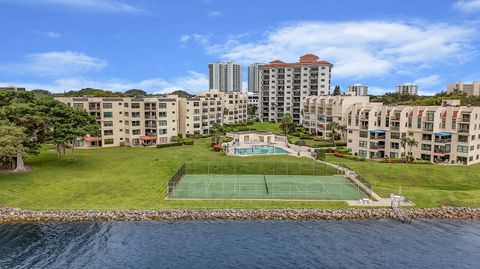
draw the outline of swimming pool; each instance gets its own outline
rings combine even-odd
[[[235,154],[238,155],[253,155],[272,154],[288,154],[289,152],[281,148],[270,146],[253,146],[249,148],[235,148]]]

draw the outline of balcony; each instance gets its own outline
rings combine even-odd
[[[435,143],[449,143],[451,142],[451,138],[442,138],[444,139],[439,138],[435,138]]]
[[[375,136],[376,135],[371,135],[370,138],[372,140],[385,140],[386,138],[386,136],[385,135],[381,135]]]
[[[368,125],[360,125],[360,129],[368,129]]]
[[[385,145],[370,145],[369,149],[379,150],[384,149],[385,149]]]
[[[399,131],[400,129],[400,127],[398,126],[390,126],[390,130],[395,131]]]
[[[434,153],[437,154],[449,154],[451,151],[450,150],[440,149],[434,149]]]
[[[460,133],[469,133],[469,128],[461,128],[457,129],[457,132]]]

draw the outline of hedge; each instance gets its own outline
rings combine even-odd
[[[183,144],[182,142],[177,142],[175,143],[159,144],[155,147],[160,148],[172,147],[184,145]]]
[[[194,141],[189,139],[185,139],[184,141],[183,139],[183,144],[186,145],[193,145],[194,143]]]

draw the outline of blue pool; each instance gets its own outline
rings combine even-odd
[[[289,152],[281,148],[270,146],[253,146],[249,148],[235,148],[235,154],[238,155],[253,155],[272,154],[285,154],[289,153]]]

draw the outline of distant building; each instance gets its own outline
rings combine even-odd
[[[248,96],[248,104],[255,105],[258,107],[259,103],[259,94],[257,93],[250,93],[249,91]]]
[[[279,60],[276,60],[264,65],[260,66],[260,71],[261,85],[259,99],[259,108],[260,120],[263,122],[277,122],[287,113],[291,115],[294,123],[301,123],[303,104],[304,97],[327,95],[330,93],[330,83],[332,64],[328,62],[319,60],[318,56],[311,54],[307,54],[300,57],[299,62],[291,63],[285,63]]]
[[[0,87],[0,90],[4,90],[19,91],[26,91],[26,88],[19,87],[13,86],[8,86],[6,87]]]
[[[472,84],[466,84],[462,81],[457,82],[459,83],[452,84],[448,84],[447,87],[447,93],[451,93],[455,90],[465,93],[469,96],[480,96],[480,82],[478,81],[473,81]]]
[[[253,63],[255,64],[250,64],[248,67],[248,92],[257,93],[259,92],[260,86],[260,82],[259,77],[260,79],[259,72],[259,67],[263,64],[259,63]]]
[[[368,86],[364,86],[359,84],[357,85],[357,84],[352,86],[348,86],[346,91],[345,94],[345,95],[356,96],[368,96]]]
[[[416,95],[418,94],[418,86],[410,83],[405,83],[405,84],[398,86],[396,86],[396,92],[401,94],[405,94]]]
[[[209,64],[209,90],[215,89],[224,92],[230,92],[232,91],[237,92],[241,92],[242,88],[242,69],[241,65],[233,62],[217,62]]]

